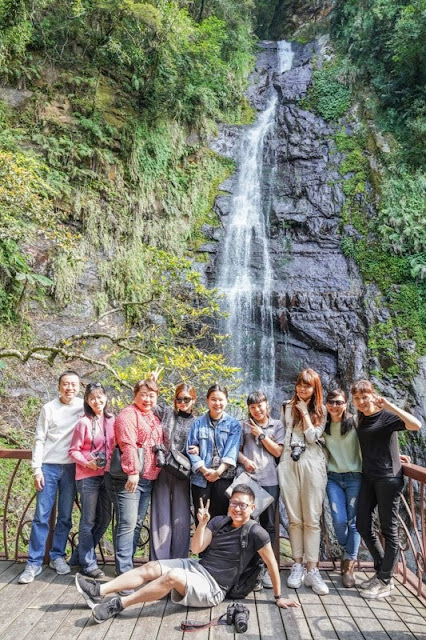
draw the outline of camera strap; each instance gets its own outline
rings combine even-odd
[[[95,439],[96,427],[99,422],[98,416],[94,416],[92,420],[91,427],[91,442],[90,453],[95,447]],[[105,417],[104,415],[103,425],[104,447],[105,452],[106,454],[107,446],[106,430],[105,425]]]
[[[227,615],[226,613],[208,622],[195,621],[187,620],[181,622],[181,630],[187,632],[192,632],[211,627],[221,625],[227,625]]]

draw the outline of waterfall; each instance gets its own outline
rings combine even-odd
[[[269,96],[265,108],[258,116],[255,123],[247,127],[241,137],[236,157],[236,180],[232,195],[225,239],[219,254],[217,286],[224,299],[224,309],[228,315],[221,329],[230,336],[227,355],[231,364],[242,368],[243,392],[262,388],[272,400],[274,394],[275,378],[275,345],[272,301],[273,291],[273,274],[269,246],[269,214],[272,201],[271,182],[276,172],[276,164],[270,142],[273,138],[277,101],[277,96],[272,84],[272,74],[269,79]],[[279,73],[291,69],[293,53],[289,42],[278,42],[276,69]]]

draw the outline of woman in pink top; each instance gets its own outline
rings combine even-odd
[[[126,407],[119,413],[115,421],[115,440],[121,451],[121,466],[128,479],[118,479],[106,473],[106,485],[114,506],[116,521],[114,536],[115,563],[117,576],[133,568],[133,557],[139,542],[140,531],[146,515],[150,499],[153,482],[157,477],[161,469],[157,464],[157,448],[163,444],[163,430],[159,419],[154,415],[153,410],[157,403],[159,391],[155,378],[152,376],[135,384],[133,404]],[[137,448],[143,448],[145,453],[144,468],[140,468]]]
[[[111,502],[105,487],[104,476],[114,443],[114,417],[106,411],[107,399],[104,387],[99,383],[89,383],[86,388],[84,398],[84,416],[77,424],[73,433],[69,454],[76,464],[76,485],[80,497],[81,511],[79,530],[79,536],[78,555],[83,574],[95,578],[103,577],[104,573],[97,565],[95,549],[108,527],[111,517]]]

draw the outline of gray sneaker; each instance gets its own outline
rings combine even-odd
[[[66,562],[64,558],[65,557],[58,557],[54,559],[52,559],[49,563],[49,567],[54,570],[59,574],[57,575],[65,575],[70,573],[71,571],[70,567]]]
[[[375,580],[377,576],[377,574],[373,574],[373,576],[363,581],[358,585],[360,589],[364,590],[370,588],[372,584]],[[390,588],[393,589],[395,588],[394,580],[395,579],[391,578],[389,584]]]
[[[374,578],[371,582],[369,589],[363,589],[360,594],[363,598],[368,599],[376,599],[383,598],[387,597],[391,595],[392,587],[391,585],[384,582],[375,575]]]
[[[102,597],[100,593],[100,583],[84,578],[81,574],[77,573],[75,577],[75,585],[77,590],[83,597],[91,608],[97,603],[101,601]]]
[[[92,610],[92,615],[97,623],[101,623],[115,616],[123,610],[123,608],[120,597],[114,597],[109,600],[95,605]]]
[[[25,570],[21,574],[18,580],[18,584],[28,584],[34,581],[35,577],[39,575],[42,571],[42,566],[32,565],[27,564]]]

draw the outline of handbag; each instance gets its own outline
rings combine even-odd
[[[254,519],[258,517],[267,507],[273,503],[274,499],[251,475],[246,472],[243,472],[235,478],[226,491],[226,494],[230,497],[235,486],[242,484],[246,484],[251,488],[255,495],[255,508],[251,516]]]
[[[191,469],[191,465],[189,459],[182,453],[177,449],[172,447],[165,457],[165,464],[163,467],[164,470],[176,478],[181,480],[188,479],[190,475]]]
[[[111,476],[115,479],[127,481],[128,474],[123,471],[121,463],[121,451],[118,445],[116,445],[111,456],[110,469],[109,471]],[[137,450],[138,458],[140,469],[140,476],[142,476],[144,470],[145,454],[145,449],[142,447],[138,447]]]

